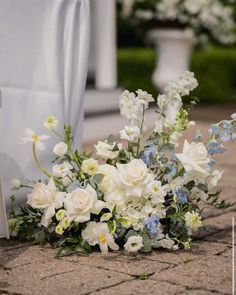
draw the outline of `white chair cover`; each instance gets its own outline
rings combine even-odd
[[[0,0],[0,88],[2,96],[0,114],[0,175],[2,179],[2,188],[5,199],[9,192],[9,184],[12,178],[22,178],[27,177],[31,179],[42,177],[32,159],[32,147],[26,144],[20,146],[19,141],[24,135],[24,129],[28,127],[33,129],[39,134],[48,134],[42,125],[48,115],[53,115],[61,121],[61,126],[65,123],[70,124],[74,127],[73,131],[77,145],[81,144],[83,116],[83,97],[86,81],[89,46],[89,0]],[[47,150],[39,155],[45,166],[52,157],[52,147],[59,140],[55,137],[47,142]]]

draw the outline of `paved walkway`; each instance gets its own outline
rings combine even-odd
[[[235,208],[231,208],[225,211],[219,211],[211,208],[205,211],[205,228],[196,238],[192,250],[188,251],[169,252],[165,251],[156,251],[148,255],[139,255],[133,258],[123,253],[110,253],[108,257],[104,257],[99,253],[93,253],[89,257],[73,256],[62,258],[55,258],[55,250],[48,248],[41,248],[11,241],[0,240],[0,294],[29,295],[62,295],[66,294],[75,295],[83,294],[100,295],[114,294],[123,295],[153,294],[157,295],[188,294],[196,295],[217,294],[232,294],[232,219],[236,214]],[[236,199],[236,146],[230,145],[226,157],[219,161],[218,168],[225,171],[224,179],[220,184],[224,192],[224,198],[232,201]],[[206,132],[208,124],[202,120],[200,127]]]

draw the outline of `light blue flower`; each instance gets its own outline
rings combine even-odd
[[[231,134],[226,130],[227,131],[224,131],[220,132],[219,136],[220,140],[224,142],[228,142],[232,140]]]
[[[158,233],[158,229],[157,226],[159,222],[160,219],[159,218],[157,215],[153,215],[150,217],[145,219],[144,222],[144,226],[148,231],[151,237],[154,238],[156,237]]]
[[[209,128],[209,133],[212,135],[217,135],[219,133],[219,129],[220,130],[218,125],[216,124],[212,124],[210,130]]]
[[[151,145],[147,148],[145,148],[141,157],[141,158],[146,165],[150,165],[151,163],[151,161],[150,161],[152,157],[154,157],[156,154],[156,147],[155,145]]]
[[[189,193],[185,190],[181,189],[177,189],[175,192],[176,197],[176,201],[178,204],[182,204],[183,205],[188,203],[188,197]]]
[[[232,126],[230,121],[225,120],[222,122],[223,124],[224,129],[230,129]]]
[[[221,143],[217,143],[219,142],[213,140],[209,142],[208,145],[208,153],[211,155],[218,154],[222,154],[227,150],[223,147],[225,146]]]
[[[193,138],[194,143],[195,142],[197,142],[201,141],[201,140],[203,137],[200,131],[198,130],[197,130]]]

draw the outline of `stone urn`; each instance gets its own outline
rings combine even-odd
[[[152,81],[156,87],[163,91],[168,82],[178,79],[185,71],[189,69],[189,64],[193,48],[196,42],[196,39],[193,32],[191,30],[171,29],[155,29],[149,32],[149,36],[151,40],[155,45],[156,55],[156,66],[152,76]]]

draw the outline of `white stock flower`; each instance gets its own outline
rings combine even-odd
[[[84,189],[80,189],[82,188],[77,189],[70,194],[68,194],[64,201],[64,206],[66,210],[66,215],[69,221],[70,222],[74,221],[77,222],[85,222],[90,220],[90,215],[93,214],[99,214],[101,210],[105,207],[105,202],[98,200],[96,191],[89,185]]]
[[[184,217],[185,218],[185,222],[188,229],[189,228],[190,230],[197,231],[202,225],[201,216],[197,213],[193,211],[191,212],[187,212]]]
[[[147,92],[140,89],[139,88],[136,92],[138,100],[139,100],[139,103],[143,104],[147,106],[148,106],[149,103],[154,101],[154,99],[151,94],[147,93]]]
[[[206,148],[203,143],[199,143],[193,142],[190,145],[187,140],[185,140],[183,149],[183,153],[176,154],[176,156],[182,164],[186,171],[189,172],[195,172],[206,175],[209,171],[209,166],[210,160],[208,157],[208,153]]]
[[[67,144],[63,142],[60,142],[54,146],[53,151],[56,155],[61,157],[65,155],[66,153],[67,155],[68,150],[68,148]]]
[[[91,176],[92,175],[96,174],[99,168],[99,165],[97,160],[93,159],[87,159],[82,162],[82,164],[81,168],[83,172]]]
[[[24,136],[21,140],[21,143],[25,143],[30,142],[34,144],[38,150],[43,150],[45,149],[45,145],[42,141],[47,139],[50,137],[46,135],[40,135],[40,136],[35,133],[32,129],[26,128],[25,131],[25,138]]]
[[[119,246],[115,243],[114,238],[110,232],[107,224],[105,223],[98,223],[93,221],[88,223],[87,227],[82,231],[82,238],[90,244],[88,245],[94,246],[98,244],[102,253],[107,256],[108,251],[108,247],[115,251],[119,250]]]
[[[21,181],[18,179],[12,179],[11,184],[11,190],[16,190],[20,189],[21,185]]]
[[[179,145],[178,140],[179,142],[179,138],[183,135],[181,132],[175,131],[170,135],[169,142],[174,145],[176,146],[174,147],[178,147]]]
[[[152,196],[152,202],[156,204],[157,203],[163,203],[165,201],[164,197],[166,196],[166,192],[160,181],[156,181],[156,180],[147,185],[148,192],[150,192]]]
[[[100,184],[99,183],[99,188],[104,192],[112,191],[114,187],[117,183],[118,173],[117,168],[113,166],[108,164],[104,164],[99,166],[98,173],[103,175],[103,178]]]
[[[43,226],[47,227],[51,220],[51,219],[55,214],[55,209],[58,209],[62,207],[65,196],[65,192],[59,192],[56,187],[54,182],[51,178],[48,184],[48,185],[41,183],[40,182],[35,185],[34,188],[30,194],[28,194],[27,199],[27,204],[28,204],[33,208],[41,210],[45,213],[44,214],[42,218],[41,223]]]
[[[142,105],[141,105],[133,92],[129,92],[128,90],[125,90],[121,95],[119,99],[119,103],[120,111],[121,115],[125,116],[129,120],[134,119],[138,119],[142,112]]]
[[[131,196],[135,197],[141,197],[143,194],[146,187],[149,182],[153,180],[153,175],[148,172],[148,169],[145,163],[140,159],[134,159],[129,162],[130,163],[124,164],[117,164],[118,173],[122,188],[124,188],[127,197]]]
[[[113,159],[117,157],[118,153],[118,151],[113,151],[114,147],[115,147],[115,143],[112,145],[111,145],[106,142],[98,141],[98,143],[94,146],[96,151],[97,156],[98,156],[105,160],[109,159]],[[121,145],[118,145],[119,148],[121,148]]]
[[[138,236],[130,236],[127,241],[124,245],[125,250],[126,250],[131,253],[135,253],[139,251],[144,245],[143,244],[143,240],[141,236],[137,235]]]
[[[58,125],[59,122],[58,121],[54,116],[49,116],[46,120],[44,124],[44,127],[47,129],[55,129]]]
[[[206,182],[208,186],[208,190],[209,188],[210,190],[215,187],[216,187],[220,179],[221,179],[224,172],[222,171],[215,170],[207,177]]]
[[[132,142],[136,140],[140,135],[140,129],[136,126],[125,126],[125,128],[124,129],[120,131],[120,135],[121,139],[126,140]]]
[[[53,175],[55,175],[57,177],[61,177],[63,178],[67,176],[73,168],[71,164],[65,161],[63,163],[54,165],[53,168]]]

